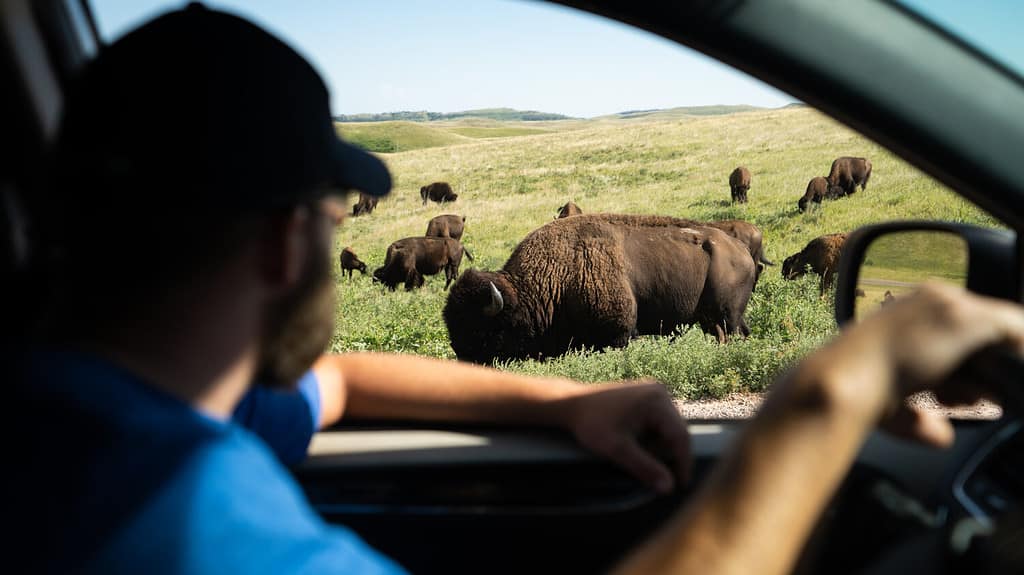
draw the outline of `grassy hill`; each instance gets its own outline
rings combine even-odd
[[[377,122],[373,123],[335,123],[336,130],[346,140],[370,151],[384,153],[399,152],[439,146],[446,146],[470,141],[467,137],[450,131],[423,124],[411,122]]]
[[[849,230],[871,222],[901,218],[943,219],[993,226],[999,223],[890,153],[811,108],[795,107],[717,116],[543,123],[536,127],[547,132],[503,137],[468,136],[471,125],[454,123],[422,133],[423,140],[449,142],[382,155],[394,176],[395,188],[371,216],[350,219],[337,231],[335,258],[342,247],[351,245],[372,270],[381,264],[387,244],[399,238],[423,234],[429,218],[446,212],[467,215],[465,243],[477,258],[474,264],[464,260],[462,268],[498,269],[525,234],[551,220],[562,203],[573,199],[586,212],[652,213],[708,220],[736,218],[752,221],[764,230],[766,255],[780,265],[765,271],[746,314],[754,336],[719,346],[694,329],[673,338],[640,338],[623,350],[577,353],[547,362],[513,362],[504,368],[533,373],[556,373],[591,381],[644,376],[660,378],[680,397],[720,396],[732,391],[763,389],[780,370],[833,335],[831,300],[818,298],[816,277],[789,283],[780,277],[781,261],[820,234]],[[428,278],[426,287],[413,293],[383,293],[366,278],[343,280],[338,277],[338,326],[332,350],[392,350],[452,358],[441,313],[446,298],[441,277]],[[833,159],[841,155],[869,156],[874,171],[867,190],[799,214],[796,203],[811,177],[826,174]],[[450,181],[460,199],[452,205],[422,205],[418,187],[435,180]],[[753,173],[748,205],[729,203],[728,174],[741,163]],[[535,129],[532,122],[477,125],[482,130]],[[351,138],[350,125],[341,125],[341,132]]]
[[[603,118],[661,120],[677,119],[689,116],[715,116],[762,110],[762,108],[746,105],[710,105],[706,106],[679,107],[666,109],[638,110],[626,111],[602,117]]]

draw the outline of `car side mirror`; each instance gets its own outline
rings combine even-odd
[[[1019,301],[1020,278],[1015,233],[958,223],[927,221],[905,221],[862,227],[850,234],[844,244],[838,267],[835,308],[836,319],[840,326],[864,316],[909,292],[925,281],[938,281],[960,286],[980,294]]]

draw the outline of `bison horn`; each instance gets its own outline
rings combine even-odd
[[[487,316],[496,316],[503,308],[504,304],[502,296],[499,290],[498,290],[493,282],[489,282],[490,289],[491,301],[483,310],[483,313]]]

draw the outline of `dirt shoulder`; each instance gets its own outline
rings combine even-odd
[[[676,404],[683,416],[690,420],[711,419],[742,419],[751,417],[761,405],[765,394],[761,393],[736,393],[723,399],[711,400],[677,400]],[[941,412],[950,417],[960,419],[982,419],[993,420],[1002,416],[1002,409],[997,405],[988,401],[982,401],[970,406],[947,407],[939,403],[931,393],[919,393],[909,398],[910,404],[918,408]]]

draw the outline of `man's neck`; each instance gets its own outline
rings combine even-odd
[[[227,419],[252,382],[259,354],[259,311],[244,302],[244,295],[234,301],[194,298],[165,305],[152,305],[133,314],[124,313],[85,333],[73,335],[65,342],[78,349],[98,355],[128,370],[142,379],[145,383],[180,399],[200,411],[217,418]]]

